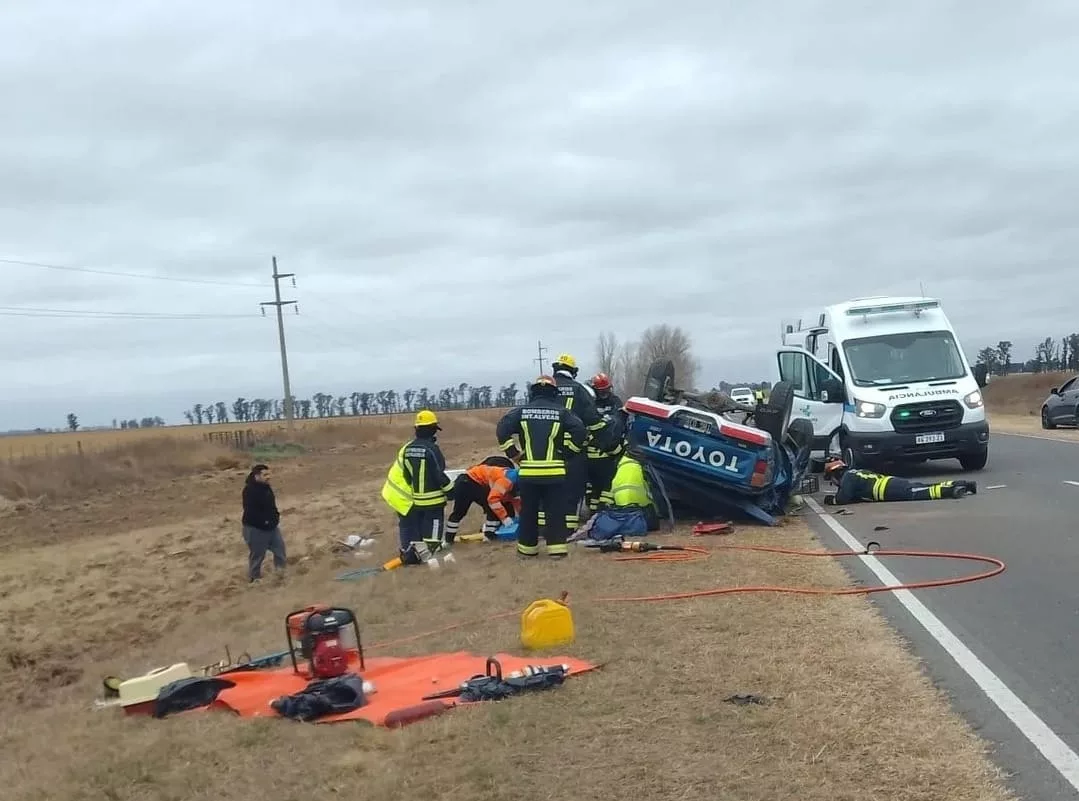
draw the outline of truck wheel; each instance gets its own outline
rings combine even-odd
[[[787,435],[793,443],[796,450],[800,450],[811,445],[814,437],[814,430],[811,422],[803,418],[792,420],[787,430]]]
[[[978,453],[966,455],[959,457],[959,461],[962,468],[967,471],[980,471],[986,466],[988,459],[988,447],[986,449]]]
[[[645,380],[643,394],[647,399],[658,402],[663,402],[667,392],[674,386],[674,366],[672,360],[657,360],[650,366]]]
[[[779,443],[790,426],[794,399],[794,388],[790,382],[780,381],[773,386],[767,402],[763,406],[763,413],[755,414],[758,426]]]

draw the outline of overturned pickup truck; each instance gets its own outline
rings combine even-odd
[[[803,419],[792,420],[793,388],[787,381],[775,384],[767,402],[751,405],[737,402],[717,392],[699,393],[675,389],[673,364],[668,360],[654,363],[648,373],[643,396],[630,397],[623,406],[627,414],[626,436],[630,453],[647,466],[660,485],[671,512],[707,519],[732,516],[738,512],[773,526],[788,508],[791,496],[800,489],[810,461],[813,434],[811,422]]]

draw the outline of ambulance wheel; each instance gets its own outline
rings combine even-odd
[[[854,468],[859,466],[856,459],[856,453],[849,443],[841,435],[840,442],[840,459],[846,464],[848,468]]]
[[[960,464],[964,471],[979,471],[985,468],[988,460],[988,447],[984,450],[976,453],[966,455],[959,457]]]
[[[645,380],[643,394],[647,399],[658,402],[663,402],[669,390],[673,388],[674,382],[674,366],[672,360],[657,360],[650,366]]]

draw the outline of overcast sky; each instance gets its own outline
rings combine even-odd
[[[270,255],[298,279],[283,287],[301,311],[286,318],[294,392],[302,396],[461,382],[500,384],[534,375],[536,343],[576,354],[588,372],[599,329],[630,339],[652,322],[680,323],[693,334],[704,368],[700,383],[774,376],[780,320],[824,303],[870,294],[926,292],[942,299],[969,352],[1006,337],[1026,359],[1037,339],[1075,331],[1079,101],[1075,88],[1079,2],[933,2],[556,0],[539,5],[481,0],[178,3],[114,0],[107,4],[39,0],[5,5],[0,34],[0,259],[221,282],[227,285],[152,280],[1,263],[0,339],[4,344],[0,428],[58,424],[72,410],[87,424],[158,414],[178,423],[191,403],[281,394],[275,323],[258,305],[272,298]],[[26,308],[200,316],[204,319],[33,317]]]

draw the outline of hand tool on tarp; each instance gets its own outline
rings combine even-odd
[[[530,665],[518,671],[503,675],[501,664],[494,657],[489,657],[486,661],[484,673],[475,675],[458,686],[422,697],[424,701],[454,698],[464,702],[487,700],[498,700],[527,690],[542,689],[560,685],[569,673],[569,665],[534,666]]]

